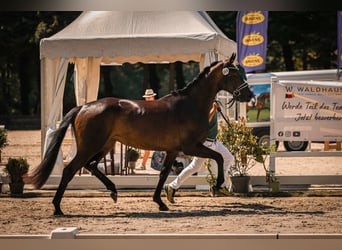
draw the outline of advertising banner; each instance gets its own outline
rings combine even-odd
[[[280,141],[342,141],[342,82],[327,82],[305,81],[275,81],[272,85],[272,102],[271,100],[272,110],[273,138]]]
[[[251,72],[256,70],[265,69],[266,61],[267,40],[268,18],[268,11],[240,11],[237,15],[237,36],[238,56],[238,60],[240,64],[245,68],[246,72]]]
[[[338,47],[338,68],[341,69],[342,69],[342,11],[338,11],[338,29],[338,41],[337,39]]]

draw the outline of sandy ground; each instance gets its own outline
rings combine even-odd
[[[95,191],[80,190],[68,190],[62,202],[61,206],[66,215],[62,217],[53,217],[52,197],[55,191],[49,191],[44,195],[34,190],[28,190],[29,195],[19,198],[10,197],[6,194],[0,195],[0,234],[47,234],[57,227],[74,226],[79,227],[81,233],[182,233],[186,234],[197,233],[328,233],[342,233],[342,196],[340,191],[337,195],[326,197],[313,197],[309,195],[305,197],[217,197],[213,198],[204,192],[194,195],[188,195],[183,192],[179,192],[176,198],[176,204],[169,204],[170,212],[159,212],[157,206],[152,200],[152,190],[143,196],[120,192],[118,202],[114,203],[109,197],[109,192],[99,191],[94,195],[88,194]],[[26,157],[31,167],[36,166],[40,160],[40,131],[8,131],[9,145],[2,153],[2,163],[6,162],[8,157]],[[276,164],[278,173],[287,175],[294,174],[342,174],[342,167],[339,158],[334,159],[320,158],[314,158],[313,163],[309,163],[307,159],[296,159],[295,164],[290,164],[288,159]],[[264,175],[263,168],[257,165],[250,174]],[[315,145],[315,150],[319,150],[323,145]],[[154,173],[150,168],[145,173]]]
[[[61,227],[78,227],[81,233],[125,234],[131,233],[145,234],[176,233],[185,234],[198,233],[202,234],[257,233],[342,233],[341,207],[342,203],[342,197],[311,197],[273,198],[205,197],[176,197],[176,204],[168,206],[172,211],[164,212],[159,212],[157,207],[152,201],[151,197],[120,197],[116,205],[109,197],[65,197],[62,203],[62,208],[66,216],[54,218],[51,197],[45,198],[0,198],[1,215],[0,220],[0,234],[48,234],[54,229]]]

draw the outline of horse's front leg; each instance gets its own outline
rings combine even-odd
[[[159,206],[159,210],[162,211],[167,211],[169,210],[167,206],[161,199],[161,192],[165,182],[169,174],[173,163],[177,156],[178,152],[167,152],[166,158],[165,158],[163,166],[161,170],[158,183],[153,196],[153,201],[157,203]]]
[[[84,167],[88,170],[93,174],[106,186],[107,190],[110,190],[111,192],[111,197],[114,201],[116,204],[117,200],[117,192],[115,184],[97,168],[98,162],[99,161],[95,161]]]
[[[199,143],[194,147],[190,147],[183,151],[186,155],[191,155],[196,156],[202,158],[209,158],[215,160],[217,164],[218,172],[217,180],[216,185],[217,189],[218,187],[219,189],[224,182],[224,170],[223,165],[224,161],[222,155],[219,153],[207,147],[201,143]]]

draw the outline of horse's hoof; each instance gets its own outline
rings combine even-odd
[[[64,216],[64,214],[60,209],[59,211],[55,211],[54,214],[54,216],[59,217]]]
[[[159,208],[160,211],[169,211],[169,208],[164,204],[162,205],[160,205]]]
[[[110,195],[111,197],[114,201],[116,204],[117,200],[117,197],[118,199],[117,193],[113,192],[112,191]]]

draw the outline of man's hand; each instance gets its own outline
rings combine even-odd
[[[221,111],[220,104],[218,100],[215,100],[213,104],[213,109],[218,110],[220,112]]]

